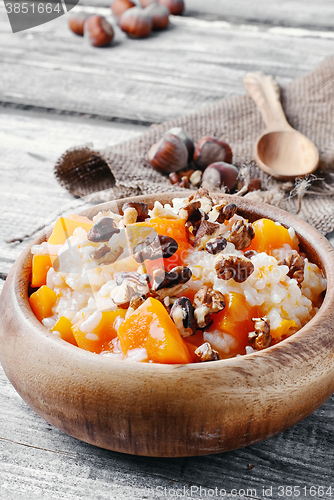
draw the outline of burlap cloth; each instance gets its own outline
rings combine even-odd
[[[239,166],[249,166],[252,175],[262,178],[265,191],[259,194],[259,198],[272,204],[279,204],[282,208],[294,213],[298,212],[298,191],[305,191],[305,187],[310,188],[303,197],[298,215],[324,233],[328,233],[334,229],[334,169],[334,57],[330,57],[309,74],[294,81],[281,91],[282,104],[288,120],[291,125],[311,139],[319,149],[321,163],[316,175],[319,180],[309,179],[313,182],[295,187],[272,179],[254,165],[253,154],[255,140],[265,127],[260,114],[251,98],[245,94],[220,101],[195,113],[160,124],[151,126],[149,131],[139,137],[98,152],[89,147],[75,148],[66,152],[56,164],[55,173],[60,183],[76,196],[84,196],[100,191],[91,197],[103,201],[134,195],[156,193],[176,190],[167,178],[153,170],[147,160],[147,154],[151,145],[159,140],[167,129],[176,126],[181,126],[197,141],[206,134],[222,139],[230,144],[233,152],[233,163]],[[286,194],[282,200],[282,192]]]

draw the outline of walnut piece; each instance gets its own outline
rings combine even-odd
[[[209,253],[215,255],[220,252],[224,250],[227,244],[227,240],[222,236],[218,236],[217,238],[209,240],[209,241],[205,246],[205,250]]]
[[[194,334],[196,330],[196,324],[195,324],[193,307],[189,298],[185,297],[180,297],[175,300],[171,308],[170,312],[170,316],[174,322],[182,338],[186,338]]]
[[[111,248],[108,245],[104,244],[90,252],[90,257],[99,265],[105,265],[114,263],[124,252],[124,248],[116,244]]]
[[[198,326],[198,328],[202,329],[208,326],[213,322],[212,315],[214,313],[216,313],[224,309],[225,305],[225,299],[224,295],[220,292],[211,288],[211,287],[204,286],[195,294],[193,302],[194,312],[194,316]]]
[[[213,223],[210,222],[206,220],[202,220],[198,229],[196,233],[194,241],[194,245],[197,249],[198,250],[204,247],[209,240],[216,234],[217,234],[220,228],[219,224]]]
[[[92,242],[104,242],[108,241],[115,234],[120,234],[120,229],[116,225],[114,219],[108,217],[104,217],[97,222],[93,226],[89,231],[87,235],[88,240]]]
[[[238,250],[242,250],[250,246],[252,240],[255,236],[255,232],[252,224],[247,222],[243,220],[239,220],[233,224],[232,229],[230,234],[227,238],[227,241],[234,244],[235,248]]]
[[[303,258],[297,251],[293,250],[290,255],[278,262],[279,265],[287,265],[289,268],[288,276],[292,279],[296,279],[298,286],[301,287],[301,285],[304,280],[304,272],[305,262]]]
[[[268,318],[265,316],[258,318],[252,318],[254,325],[254,332],[250,332],[248,335],[248,339],[250,344],[253,348],[257,350],[261,350],[265,349],[270,346],[272,338],[270,334],[270,323]]]
[[[155,260],[161,258],[169,258],[178,250],[178,245],[176,241],[171,237],[163,235],[156,235],[153,240],[147,239],[140,243],[135,246],[133,256],[137,263],[142,263],[145,259],[151,260]]]
[[[209,342],[205,342],[205,343],[198,347],[195,351],[195,353],[199,358],[201,362],[214,361],[216,361],[220,359],[217,351],[213,350]]]
[[[183,284],[190,280],[192,273],[188,267],[178,266],[173,268],[169,273],[162,269],[158,269],[153,272],[153,280],[152,291],[158,291],[164,288],[171,288],[177,285]]]
[[[254,266],[251,260],[245,257],[240,255],[228,254],[218,254],[214,261],[215,269],[218,278],[225,280],[234,279],[237,283],[241,283],[247,280],[254,270]]]
[[[110,296],[117,305],[124,308],[129,306],[134,297],[139,297],[146,298],[148,295],[150,290],[148,285],[150,278],[148,274],[142,275],[136,272],[122,272],[116,274],[116,282],[117,286],[111,291]]]
[[[124,214],[127,208],[132,208],[136,209],[137,213],[137,220],[138,222],[142,222],[146,219],[148,218],[148,205],[144,203],[138,202],[128,202],[123,205],[122,210]]]

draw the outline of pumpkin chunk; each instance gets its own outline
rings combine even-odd
[[[35,292],[29,297],[29,302],[32,310],[37,318],[41,321],[45,318],[52,316],[52,309],[56,302],[57,298],[56,293],[47,286],[43,285]]]
[[[77,346],[77,343],[74,337],[72,330],[72,325],[70,320],[64,316],[61,316],[54,326],[55,327],[51,328],[51,332],[52,332],[56,331],[60,333],[60,338],[76,346]]]
[[[52,233],[47,242],[53,245],[57,245],[64,244],[69,237],[72,236],[76,228],[80,227],[88,232],[93,225],[93,221],[84,216],[72,215],[66,218],[60,217],[56,222]]]
[[[284,227],[268,219],[263,218],[254,222],[253,225],[255,232],[255,236],[247,250],[254,250],[257,252],[265,252],[271,255],[273,250],[282,248],[286,244],[290,245],[291,248],[298,251],[298,245],[297,238],[292,238],[288,230]]]
[[[48,270],[52,267],[52,263],[50,255],[34,255],[32,263],[32,276],[31,287],[40,287],[46,284],[46,278]]]
[[[130,350],[137,348],[145,348],[150,361],[161,363],[167,363],[171,364],[178,363],[182,364],[191,362],[192,358],[186,345],[179,333],[173,321],[172,321],[163,305],[156,299],[150,297],[132,314],[121,325],[118,332],[118,335],[123,353],[126,354]]]
[[[95,325],[90,329],[88,324],[84,325],[85,321],[81,320],[72,327],[73,334],[78,346],[83,349],[96,353],[100,353],[103,351],[111,351],[109,343],[115,338],[117,337],[117,324],[120,318],[124,319],[126,314],[126,309],[118,309],[114,311],[97,311],[94,313],[97,318],[97,325]]]

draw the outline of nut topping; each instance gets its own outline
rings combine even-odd
[[[257,255],[257,252],[254,250],[249,250],[245,252],[244,255],[246,258],[250,259],[256,255]]]
[[[169,272],[164,271],[163,269],[159,269],[153,272],[153,280],[152,291],[155,292],[165,288],[171,288],[177,285],[183,284],[190,280],[192,274],[191,270],[187,267],[177,266]]]
[[[116,244],[111,248],[105,244],[104,244],[90,252],[90,256],[98,265],[105,264],[111,264],[115,262],[122,254],[125,250],[121,246]]]
[[[254,270],[254,266],[251,260],[245,257],[240,255],[229,254],[223,255],[223,254],[217,256],[215,260],[215,270],[218,278],[225,280],[234,279],[237,283],[241,283],[247,280]]]
[[[233,224],[232,229],[230,234],[227,238],[228,241],[234,244],[237,250],[242,250],[250,246],[252,240],[255,236],[255,232],[252,224],[248,223],[243,220],[239,220]]]
[[[200,361],[203,362],[212,361],[216,361],[220,359],[217,351],[213,350],[209,342],[206,342],[200,346],[195,350],[195,354],[198,356]]]
[[[116,226],[115,222],[112,218],[108,217],[104,217],[98,221],[93,226],[89,231],[87,235],[88,240],[92,242],[104,242],[108,241],[115,234],[120,234],[120,229]]]
[[[205,250],[209,253],[214,255],[224,250],[227,244],[227,243],[226,239],[222,236],[218,236],[218,237],[209,241],[205,246]]]
[[[139,202],[128,202],[123,205],[122,210],[124,214],[127,208],[132,208],[136,209],[137,213],[137,221],[140,222],[146,221],[144,220],[148,218],[148,211],[149,209],[147,204]]]
[[[181,218],[186,219],[187,223],[189,221],[193,223],[200,221],[202,219],[204,212],[200,210],[201,205],[201,201],[192,201],[187,205],[179,210],[179,214]]]
[[[136,272],[122,272],[117,274],[116,278],[116,282],[117,286],[111,291],[110,297],[114,300],[115,304],[121,307],[129,307],[130,301],[136,297],[146,298],[149,292],[149,288],[148,284],[150,279],[150,275],[141,275]]]
[[[216,220],[216,222],[220,223],[224,223],[226,220],[230,220],[237,211],[237,207],[236,205],[232,203],[233,204],[229,204],[222,206],[218,207],[219,213],[219,214]]]
[[[193,307],[189,298],[185,297],[177,298],[172,307],[170,313],[170,315],[174,322],[182,338],[186,338],[194,334],[196,330],[196,325],[194,320],[194,316]]]
[[[225,300],[224,295],[220,292],[211,288],[211,287],[204,286],[194,295],[193,305],[195,310],[194,314],[198,327],[202,329],[210,325],[213,321],[211,315],[220,311],[225,308]]]
[[[294,250],[291,254],[279,262],[279,265],[286,265],[289,267],[289,271],[287,275],[292,279],[296,279],[296,280],[300,288],[304,278],[304,272],[305,262],[302,256],[298,254],[298,252]]]
[[[161,258],[169,258],[178,250],[178,245],[176,241],[172,238],[168,236],[162,235],[157,235],[152,239],[146,238],[144,241],[136,245],[133,256],[137,263],[142,263],[145,259],[154,260]]]
[[[198,249],[199,249],[205,246],[209,239],[216,234],[219,230],[219,225],[215,223],[212,223],[206,220],[202,220],[198,229],[195,236],[194,242],[194,246]]]
[[[192,195],[188,198],[189,203],[190,202],[199,200],[201,203],[201,207],[204,212],[209,213],[212,208],[213,204],[213,201],[210,195],[208,190],[204,188],[200,188]]]
[[[270,334],[270,324],[269,320],[266,316],[264,317],[256,318],[252,318],[254,325],[254,332],[250,332],[248,335],[248,339],[250,344],[253,348],[257,350],[261,350],[265,349],[270,346],[272,338]]]

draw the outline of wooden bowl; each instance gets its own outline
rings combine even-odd
[[[296,217],[273,207],[230,196],[229,200],[237,204],[240,213],[252,221],[265,216],[294,228],[300,238],[302,250],[306,252],[310,259],[322,268],[328,281],[328,288],[323,304],[314,318],[296,334],[279,344],[262,351],[241,357],[209,363],[182,365],[149,364],[114,360],[79,349],[54,336],[34,316],[28,303],[28,287],[31,271],[30,246],[21,256],[11,270],[2,295],[0,309],[0,360],[9,379],[17,391],[33,410],[50,423],[71,436],[103,448],[131,454],[166,457],[187,456],[221,452],[249,445],[279,433],[301,420],[321,405],[334,392],[334,262],[333,249],[324,237],[307,224]],[[137,197],[151,206],[157,198],[164,204],[181,193]],[[108,203],[96,207],[87,213],[91,216],[108,208]],[[117,202],[120,208],[130,198]]]

